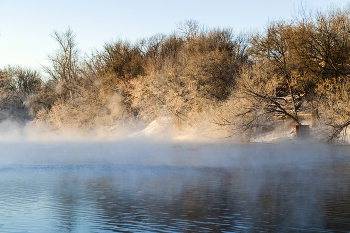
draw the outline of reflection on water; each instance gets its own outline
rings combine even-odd
[[[98,232],[102,231],[135,232],[284,232],[350,232],[350,161],[346,148],[318,146],[301,148],[297,145],[282,146],[268,145],[255,145],[235,147],[227,145],[207,148],[188,146],[169,147],[169,153],[163,156],[191,157],[190,162],[183,161],[174,165],[168,162],[177,159],[155,159],[154,164],[150,164],[117,162],[105,164],[94,163],[41,165],[1,165],[0,170],[0,232]],[[149,156],[146,150],[143,156]],[[206,153],[212,153],[210,159]],[[217,161],[225,161],[224,165]]]

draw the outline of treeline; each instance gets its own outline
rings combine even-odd
[[[33,124],[42,124],[54,130],[65,129],[77,129],[90,131],[129,128],[145,125],[157,119],[168,119],[177,129],[190,128],[221,137],[231,137],[236,135],[242,138],[250,139],[273,130],[281,125],[302,124],[306,123],[323,132],[326,139],[331,140],[341,137],[350,123],[350,21],[348,9],[333,9],[328,11],[302,16],[289,21],[278,21],[270,23],[263,32],[246,35],[235,35],[231,29],[206,29],[194,20],[185,21],[175,33],[168,35],[158,35],[133,43],[121,40],[111,43],[106,43],[102,51],[96,51],[88,58],[83,59],[75,41],[75,34],[69,29],[63,33],[56,32],[52,35],[61,47],[50,56],[51,66],[42,68],[50,79],[43,79],[39,72],[19,67],[7,67],[0,72],[0,121],[10,118],[24,123],[29,121]]]

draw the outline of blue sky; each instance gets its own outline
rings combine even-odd
[[[210,28],[217,27],[230,27],[237,33],[244,30],[263,30],[269,20],[290,19],[302,0],[186,0],[175,0],[171,1],[163,0],[93,0],[62,0],[58,1],[44,0],[0,0],[0,68],[8,65],[20,65],[32,68],[40,68],[40,65],[48,65],[47,56],[59,47],[50,36],[54,30],[64,32],[69,26],[76,34],[76,39],[82,52],[89,53],[93,49],[101,49],[104,43],[119,39],[127,39],[133,41],[159,33],[168,34],[174,31],[178,23],[187,19],[194,19]],[[332,4],[336,6],[343,7],[348,4],[348,0],[303,0],[310,9],[325,9]]]

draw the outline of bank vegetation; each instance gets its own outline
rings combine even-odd
[[[349,9],[334,8],[325,12],[303,13],[291,20],[270,22],[263,31],[246,34],[235,34],[232,29],[222,28],[209,29],[194,20],[188,20],[180,24],[174,33],[167,35],[159,34],[133,43],[123,40],[106,43],[101,51],[94,51],[88,58],[84,58],[78,48],[74,32],[70,29],[62,33],[54,31],[52,38],[57,41],[58,49],[49,56],[50,66],[41,68],[46,78],[37,71],[21,67],[6,67],[0,71],[0,121],[11,119],[24,124],[42,125],[51,130],[72,129],[91,132],[114,130],[123,130],[136,131],[156,120],[165,119],[173,130],[193,130],[208,137],[250,140],[282,127],[291,129],[291,125],[309,124],[320,138],[330,141],[346,137],[346,130],[350,123],[350,26]]]

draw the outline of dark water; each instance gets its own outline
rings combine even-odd
[[[0,150],[2,163],[0,167],[0,232],[350,232],[350,157],[348,148],[319,145],[296,144],[274,145],[183,145],[135,143],[96,143],[62,143],[52,144],[18,143],[3,143]]]

